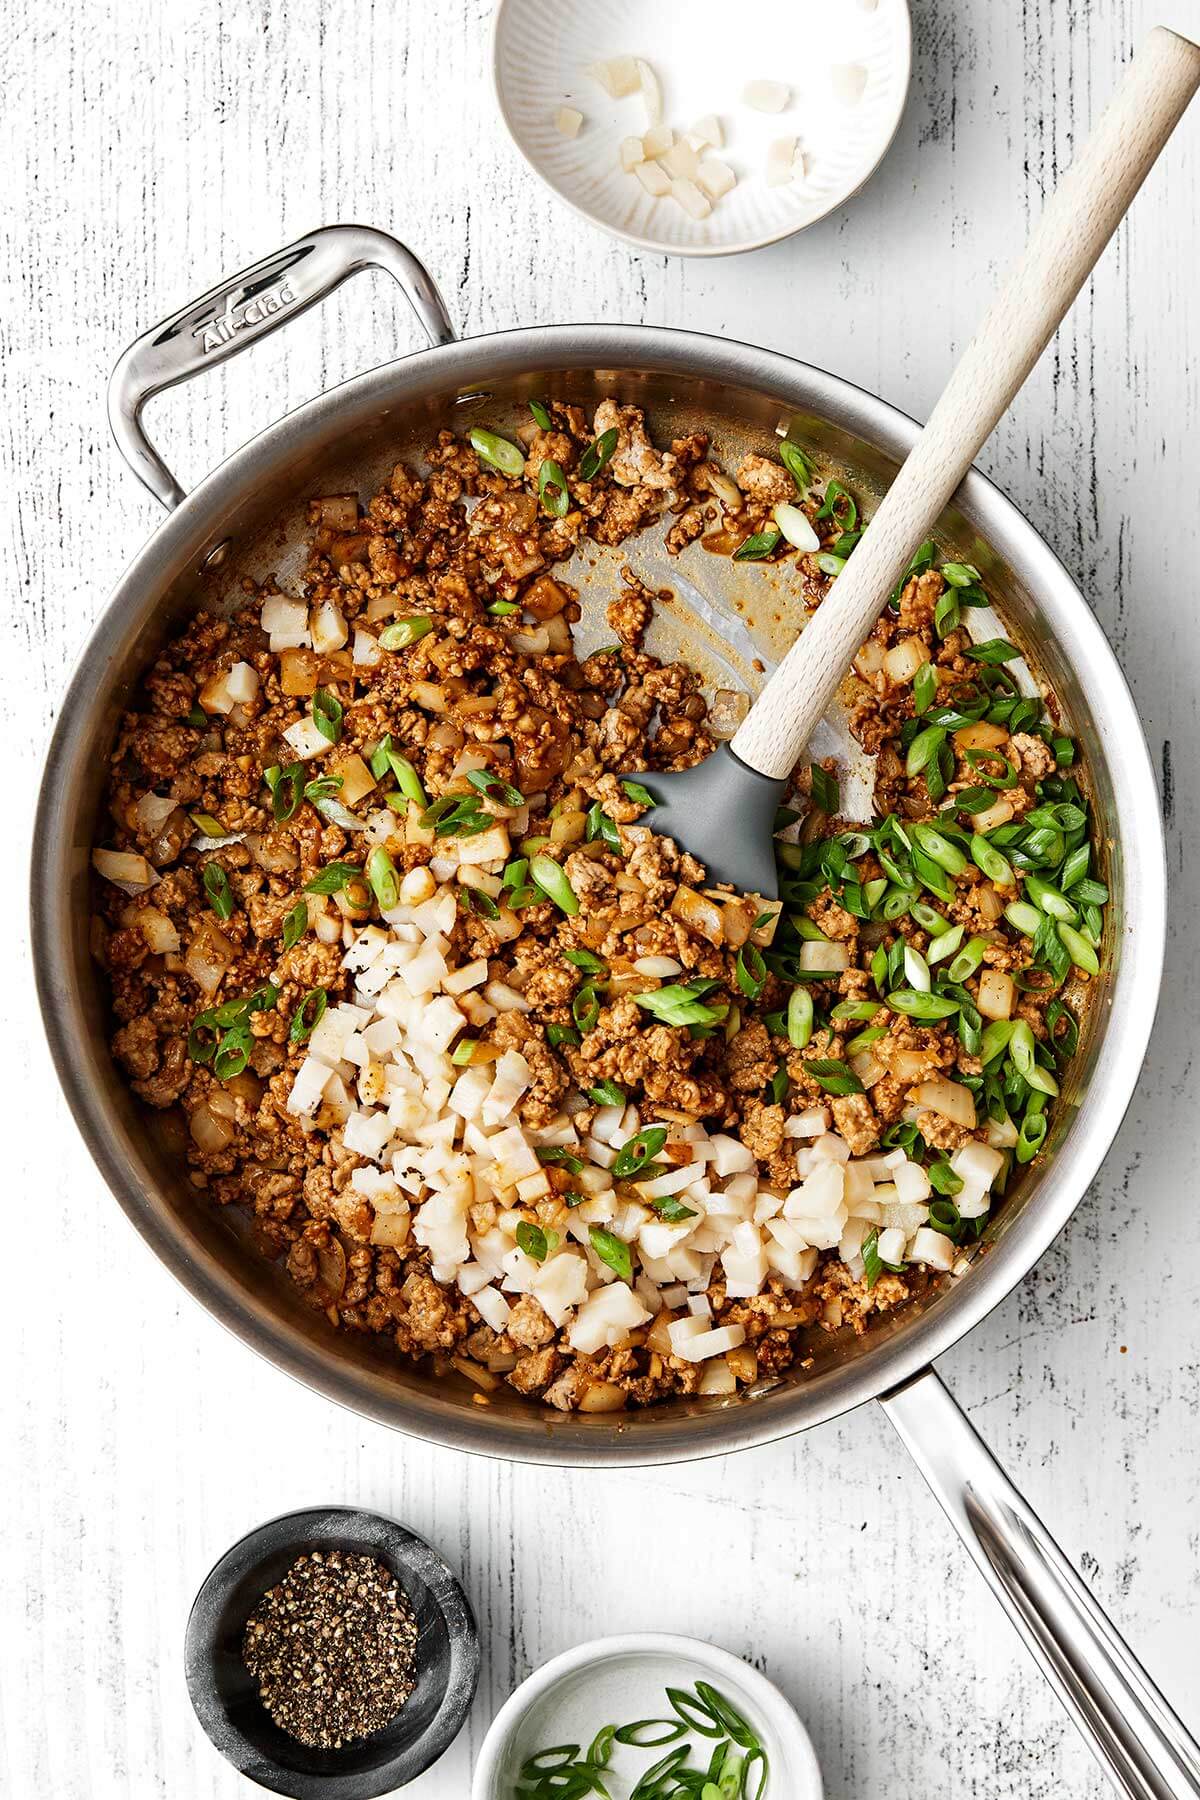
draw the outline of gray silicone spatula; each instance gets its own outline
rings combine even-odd
[[[693,769],[678,773],[641,775],[656,804],[644,820],[705,862],[711,878],[768,898],[777,895],[772,824],[788,778],[857,651],[989,435],[1026,379],[1087,278],[1200,84],[1200,47],[1159,27],[1150,35],[1078,158],[1053,196],[1020,259],[961,359],[931,417],[831,591],[768,682],[733,739]]]

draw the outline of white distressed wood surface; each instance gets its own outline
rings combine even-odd
[[[559,1648],[604,1631],[659,1626],[706,1636],[752,1658],[790,1693],[813,1732],[832,1800],[962,1795],[1082,1800],[1103,1785],[960,1553],[881,1417],[867,1411],[779,1447],[707,1464],[612,1475],[519,1469],[437,1452],[332,1409],[249,1355],[178,1289],[124,1222],[78,1143],[48,1067],[23,950],[6,968],[0,1054],[8,1078],[0,1427],[0,1792],[13,1800],[227,1800],[253,1791],[219,1760],[191,1717],[180,1670],[185,1612],[208,1565],[244,1529],[275,1512],[329,1498],[378,1506],[430,1536],[459,1568],[480,1615],[485,1667],[469,1731],[411,1791],[422,1800],[466,1800],[474,1749],[512,1683]],[[500,134],[487,82],[489,0],[50,0],[4,7],[0,180],[0,542],[8,878],[0,893],[8,944],[24,944],[22,855],[44,741],[70,666],[122,565],[158,521],[154,506],[117,464],[103,420],[106,374],[126,339],[183,298],[314,224],[349,218],[393,228],[429,261],[465,333],[600,316],[685,325],[794,351],[922,415],[1138,34],[1161,17],[1151,0],[1088,7],[1063,0],[917,0],[912,103],[891,156],[860,200],[800,238],[754,257],[707,265],[632,255],[582,224],[539,186]],[[1166,991],[1143,1087],[1100,1178],[1041,1267],[943,1365],[945,1375],[1194,1730],[1200,1722],[1198,1424],[1200,1167],[1196,1146],[1198,643],[1200,368],[1200,115],[1187,119],[1065,330],[982,458],[1080,578],[1129,673],[1163,779],[1174,907]],[[413,345],[406,309],[370,277],[221,375],[163,398],[152,419],[186,483],[264,422],[340,378]],[[1195,4],[1176,3],[1176,21],[1200,30]]]

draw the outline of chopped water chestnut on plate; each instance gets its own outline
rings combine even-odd
[[[238,1208],[329,1327],[378,1335],[434,1373],[471,1381],[482,1404],[502,1385],[559,1409],[606,1413],[689,1395],[730,1396],[804,1362],[820,1332],[859,1331],[965,1267],[1015,1172],[1043,1153],[1101,957],[1108,892],[1074,745],[1006,637],[969,631],[988,595],[983,574],[925,544],[857,660],[850,728],[874,761],[873,817],[846,818],[845,773],[831,757],[798,764],[777,822],[778,902],[733,892],[654,827],[653,772],[690,769],[736,728],[747,698],[645,648],[670,591],[653,592],[636,573],[643,533],[676,556],[695,543],[681,523],[697,515],[741,582],[792,582],[816,606],[858,544],[860,499],[791,442],[727,469],[705,433],[664,440],[636,406],[605,398],[591,417],[548,392],[511,420],[479,417],[463,437],[444,431],[368,500],[337,496],[357,542],[336,567],[321,509],[294,596],[247,582],[231,619],[201,613],[163,650],[118,733],[94,866],[94,949],[112,981],[114,1055],[140,1101],[183,1115],[179,1144],[199,1205]],[[603,618],[581,543],[628,558]],[[640,161],[686,201],[691,178]],[[575,635],[597,625],[609,636],[589,655]]]

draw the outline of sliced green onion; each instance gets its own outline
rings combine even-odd
[[[810,990],[797,985],[792,991],[787,1005],[787,1035],[791,1045],[801,1049],[807,1046],[812,1034],[814,1019],[814,1003]]]
[[[954,587],[964,588],[982,583],[982,577],[979,572],[973,565],[955,562],[949,562],[942,565],[940,572],[946,582]]]
[[[685,1734],[687,1728],[680,1720],[652,1719],[642,1719],[616,1729],[615,1741],[624,1745],[645,1748],[659,1747],[675,1742]]]
[[[379,635],[378,642],[381,648],[388,651],[397,651],[409,647],[417,642],[433,629],[434,621],[430,616],[414,615],[397,620],[386,627]]]
[[[965,934],[965,925],[959,924],[933,938],[926,953],[927,963],[931,966],[953,955],[958,949]]]
[[[1079,917],[1077,909],[1067,897],[1055,887],[1031,873],[1025,873],[1024,889],[1029,898],[1044,913],[1060,921],[1074,923]]]
[[[857,524],[858,510],[855,500],[840,482],[831,479],[827,484],[823,503],[816,516],[818,520],[832,518],[843,531],[852,531]]]
[[[218,1045],[218,1028],[219,1022],[214,1011],[210,1009],[202,1012],[196,1016],[189,1031],[188,1040],[188,1052],[191,1059],[199,1063],[206,1063],[212,1059]]]
[[[627,1283],[632,1283],[632,1258],[629,1246],[622,1240],[600,1226],[593,1225],[589,1227],[589,1244],[597,1256],[623,1280]]]
[[[607,1079],[587,1089],[587,1094],[597,1105],[604,1106],[625,1105],[627,1097],[623,1090],[615,1083]]]
[[[610,460],[617,446],[619,439],[618,427],[609,427],[584,452],[580,460],[579,471],[582,480],[591,481],[600,473]]]
[[[524,473],[525,459],[519,447],[495,433],[480,427],[472,427],[468,434],[470,444],[480,459],[509,478],[517,479]]]
[[[636,803],[648,807],[653,807],[657,804],[654,798],[647,788],[639,781],[628,778],[621,778],[620,784],[630,799]]]
[[[868,1290],[872,1290],[883,1272],[884,1266],[878,1254],[878,1227],[872,1226],[863,1241],[860,1251],[864,1272],[864,1282]]]
[[[539,470],[538,483],[539,497],[545,509],[558,519],[564,517],[570,509],[570,495],[565,474],[558,461],[548,458],[542,462]]]
[[[579,902],[566,874],[558,862],[548,855],[539,853],[530,859],[530,876],[538,888],[544,893],[567,915],[575,915],[579,910]]]
[[[594,1028],[599,1019],[601,1008],[594,984],[587,982],[581,986],[573,998],[571,1009],[573,1018],[581,1033],[586,1034]]]
[[[244,1071],[255,1042],[248,1026],[239,1026],[227,1032],[222,1038],[217,1048],[213,1062],[213,1072],[217,1080],[225,1083]]]
[[[997,1020],[989,1023],[983,1033],[979,1055],[985,1067],[1006,1050],[1011,1039],[1015,1023],[1010,1020]]]
[[[772,518],[788,543],[793,547],[805,552],[819,549],[819,541],[807,516],[800,507],[782,501],[772,509]]]
[[[647,1169],[664,1147],[667,1137],[667,1129],[663,1126],[651,1126],[643,1129],[621,1147],[610,1169],[614,1179],[638,1179],[639,1175],[644,1176]]]
[[[798,446],[788,440],[784,440],[779,447],[780,459],[791,475],[799,492],[803,495],[807,493],[813,482],[813,470],[808,460]]]
[[[564,1045],[571,1046],[579,1046],[581,1040],[578,1032],[573,1028],[550,1022],[546,1027],[546,1034],[547,1042],[553,1049]]]
[[[952,1199],[942,1198],[931,1202],[929,1209],[928,1224],[934,1230],[953,1238],[957,1235],[962,1222],[957,1208]],[[949,1172],[949,1164],[937,1165]],[[960,1190],[963,1184],[960,1179],[958,1185]]]
[[[767,969],[761,952],[752,942],[747,942],[739,949],[735,965],[735,976],[739,988],[749,999],[756,999],[761,995],[767,979]]]
[[[726,1015],[725,1006],[711,1006],[703,1003],[701,996],[719,985],[716,981],[706,981],[685,985],[671,984],[649,992],[629,995],[637,1005],[650,1012],[670,1026],[677,1028],[695,1025],[701,1026],[719,1023]]]
[[[905,976],[910,988],[919,993],[929,993],[931,988],[931,978],[928,964],[920,952],[907,943],[904,949],[904,968]]]
[[[892,1010],[917,1019],[933,1020],[947,1018],[959,1012],[960,1002],[938,994],[908,988],[892,991],[886,995],[887,1004]]]
[[[357,864],[339,861],[328,865],[306,884],[304,891],[320,894],[330,895],[340,891],[351,881],[361,876],[362,870]]]
[[[218,838],[227,835],[224,827],[218,819],[208,812],[199,811],[189,814],[190,820],[205,837]]]
[[[320,733],[332,744],[337,744],[342,737],[343,707],[336,695],[322,687],[316,687],[312,699],[311,716]]]
[[[665,1691],[672,1708],[688,1729],[711,1739],[724,1738],[727,1734],[722,1724],[713,1714],[706,1703],[685,1689],[668,1686]]]
[[[501,778],[494,770],[488,769],[470,770],[467,775],[468,782],[489,797],[508,807],[518,808],[526,804],[525,797],[519,789]]]
[[[841,573],[845,566],[845,559],[827,551],[823,551],[817,555],[815,559],[818,570],[834,579]]]
[[[606,1767],[611,1759],[612,1745],[615,1738],[617,1727],[609,1723],[596,1734],[586,1754],[586,1762],[597,1768]]]
[[[379,904],[381,911],[386,912],[400,904],[400,878],[391,858],[382,846],[377,846],[371,851],[366,864],[366,876]]]
[[[1015,886],[1015,877],[1011,864],[988,841],[982,834],[974,833],[971,839],[971,857],[987,878],[1003,886]]]
[[[285,951],[293,947],[307,931],[309,922],[307,904],[300,898],[285,918],[283,926],[282,939]]]
[[[545,1230],[539,1225],[524,1220],[517,1224],[516,1239],[518,1247],[533,1261],[540,1263],[545,1261],[550,1250]]]
[[[531,399],[528,403],[530,412],[538,426],[543,430],[551,430],[553,425],[552,417],[545,403],[536,399]]]
[[[1008,1046],[1008,1053],[1014,1067],[1029,1086],[1052,1097],[1058,1094],[1058,1084],[1053,1075],[1036,1062],[1036,1043],[1030,1026],[1027,1020],[1022,1019],[1014,1022]]]
[[[273,817],[277,823],[285,823],[294,815],[301,802],[304,785],[304,765],[297,762],[283,767],[273,765],[264,770],[264,779],[271,793]]]
[[[1037,908],[1025,901],[1018,900],[1010,903],[1004,908],[1004,917],[1017,930],[1027,937],[1033,938],[1037,933],[1043,921],[1042,917]]]
[[[1002,639],[992,639],[970,645],[966,651],[966,656],[972,660],[988,665],[1002,664],[1020,657],[1021,653],[1012,643]]]
[[[1098,976],[1100,972],[1099,960],[1095,949],[1081,933],[1069,924],[1060,921],[1057,925],[1057,933],[1073,964],[1082,971],[1093,976]]]
[[[206,864],[203,871],[203,885],[213,912],[221,920],[228,920],[234,911],[235,901],[226,871],[220,863],[214,860]]]
[[[845,1096],[864,1093],[861,1081],[845,1063],[837,1059],[808,1059],[803,1064],[804,1072],[815,1079],[826,1093],[836,1096]]]
[[[987,940],[974,935],[953,959],[947,972],[949,980],[960,985],[970,978],[983,962],[987,947]]]
[[[621,842],[617,826],[603,809],[600,803],[596,801],[587,813],[586,838],[589,843],[599,838],[609,849],[619,852],[621,848]]]
[[[813,801],[820,810],[831,817],[837,813],[840,802],[839,785],[835,777],[831,775],[819,763],[813,762],[811,766],[811,792]]]
[[[522,609],[516,602],[499,600],[488,604],[485,610],[489,615],[497,617],[504,617],[519,613]]]
[[[928,661],[921,664],[917,670],[913,682],[914,711],[919,715],[924,713],[936,698],[937,690],[937,675],[935,665]]]
[[[839,1022],[869,1022],[881,1011],[881,1003],[873,1001],[861,1001],[847,1000],[837,1003],[832,1009],[830,1015],[831,1020]]]
[[[585,973],[594,975],[607,974],[607,965],[604,960],[592,952],[582,948],[574,948],[563,952],[565,960]]]
[[[913,825],[912,832],[914,840],[931,860],[952,876],[962,875],[968,865],[967,858],[956,845],[933,825],[923,822]]]
[[[734,550],[732,559],[738,561],[761,560],[771,555],[777,548],[782,538],[782,533],[776,528],[772,527],[750,535]]]
[[[945,728],[937,725],[930,725],[921,730],[912,740],[906,755],[906,773],[911,779],[922,773],[937,754],[947,735]]]
[[[304,1043],[309,1038],[326,1011],[328,996],[325,988],[315,987],[306,994],[293,1014],[289,1034],[289,1041],[294,1044]]]

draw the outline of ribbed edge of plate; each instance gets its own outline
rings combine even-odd
[[[494,70],[500,112],[520,152],[555,192],[596,224],[643,247],[684,254],[723,254],[760,247],[815,223],[860,189],[885,156],[903,113],[911,65],[911,28],[907,0],[880,0],[870,9],[853,0],[753,0],[734,9],[740,29],[730,34],[728,0],[608,0],[602,9],[538,0],[500,0],[495,17]],[[738,186],[702,221],[695,221],[669,196],[654,201],[617,163],[621,138],[643,133],[648,123],[640,95],[614,102],[586,71],[589,65],[620,54],[644,55],[664,85],[664,122],[683,132],[702,114],[715,111],[726,127],[727,147],[717,152],[738,174]],[[768,188],[761,172],[771,138],[797,135],[809,168],[788,186]],[[787,81],[796,96],[789,111],[769,117],[745,109],[740,94],[747,79]],[[862,98],[851,105],[835,99],[827,73],[833,63],[858,63],[868,74]],[[585,123],[576,139],[563,138],[553,121],[562,104],[582,111]]]

